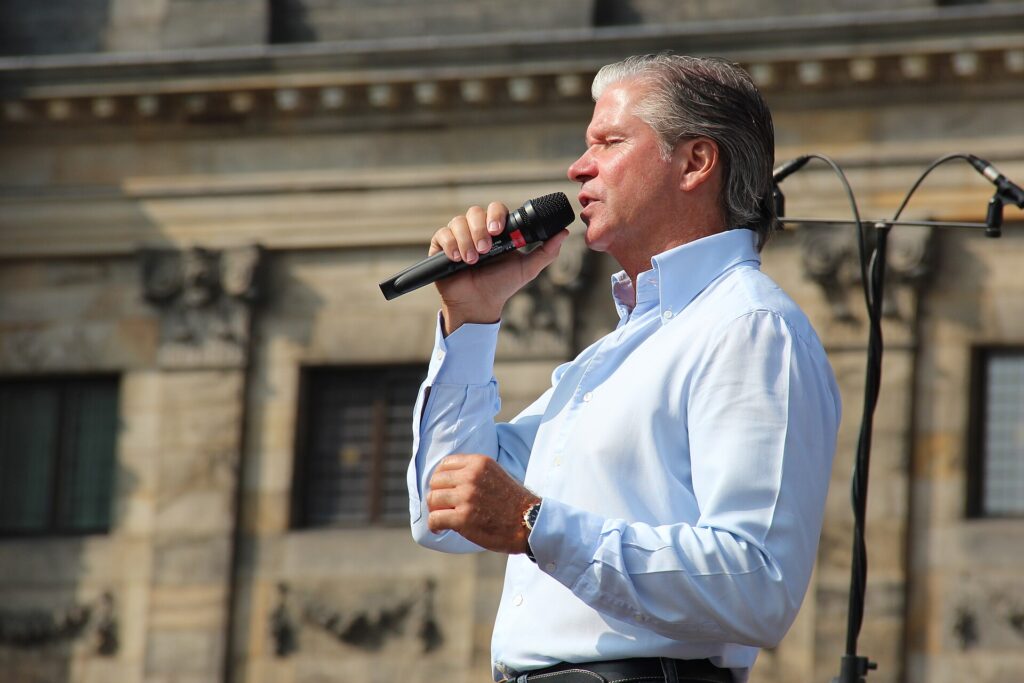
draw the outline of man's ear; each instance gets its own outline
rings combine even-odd
[[[693,191],[718,174],[719,162],[719,151],[717,143],[709,138],[698,137],[681,142],[677,147],[673,155],[680,173],[679,188],[687,192]]]

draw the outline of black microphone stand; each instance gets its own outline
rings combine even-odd
[[[1024,207],[1006,183],[999,185],[988,205],[986,223],[926,221],[900,221],[899,217],[911,196],[926,176],[938,165],[954,158],[968,158],[961,154],[947,155],[934,162],[918,179],[906,196],[893,218],[888,220],[864,221],[860,218],[853,192],[839,166],[829,158],[817,154],[800,156],[776,170],[772,198],[780,224],[811,224],[852,225],[857,228],[862,274],[869,325],[864,404],[851,487],[851,500],[854,516],[854,534],[845,654],[841,657],[838,677],[832,678],[832,683],[864,683],[868,672],[877,669],[877,663],[857,653],[857,644],[863,620],[866,587],[867,559],[865,528],[871,441],[874,414],[880,390],[883,349],[882,324],[887,245],[888,237],[893,227],[910,225],[943,228],[983,229],[986,237],[1000,238],[1003,219],[1003,207],[1008,203]],[[839,177],[847,193],[854,216],[854,220],[784,217],[785,199],[778,185],[787,176],[801,169],[812,158],[820,159],[830,165]],[[873,226],[873,239],[869,249],[866,245],[863,228],[866,222]]]

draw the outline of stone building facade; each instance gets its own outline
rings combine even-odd
[[[598,66],[629,54],[664,50],[725,56],[744,64],[762,87],[775,113],[779,162],[810,151],[834,156],[849,175],[865,218],[888,217],[925,165],[946,152],[973,152],[1024,182],[1024,8],[1020,3],[860,2],[675,3],[668,0],[472,2],[101,0],[37,3],[14,0],[0,8],[0,202],[0,398],[8,416],[0,415],[0,479],[22,476],[9,434],[42,433],[15,424],[26,388],[72,402],[92,377],[114,390],[110,478],[82,490],[107,492],[97,529],[54,514],[12,532],[6,521],[24,510],[0,504],[0,668],[4,680],[156,683],[487,680],[490,629],[504,569],[500,556],[445,556],[415,547],[404,523],[394,449],[402,445],[410,381],[426,364],[437,309],[427,289],[386,303],[376,284],[421,256],[430,233],[470,204],[574,192],[564,170],[580,151],[591,108],[588,85]],[[868,681],[922,683],[1015,681],[1024,676],[1024,514],[1010,492],[993,508],[986,497],[1000,481],[1024,481],[1012,460],[986,470],[986,417],[1000,396],[986,394],[1024,349],[1024,213],[1007,205],[1002,240],[986,240],[981,229],[901,228],[893,230],[883,383],[875,430],[868,510],[869,582],[860,650],[880,664]],[[843,393],[845,412],[816,573],[799,619],[781,645],[758,659],[754,682],[828,681],[837,671],[845,637],[852,520],[847,494],[863,395],[866,330],[852,228],[805,223],[777,236],[764,251],[765,268],[807,311],[826,344]],[[614,324],[606,283],[614,264],[585,250],[577,231],[557,264],[509,305],[496,368],[508,417],[544,388],[552,368]],[[928,177],[903,215],[918,220],[981,222],[993,188],[965,163],[949,163]],[[845,196],[825,164],[814,163],[784,182],[787,216],[848,218]],[[72,453],[96,420],[76,431],[59,422],[59,453]],[[1024,435],[1011,429],[1009,452],[1024,462]],[[7,484],[3,495],[20,501],[17,484]]]

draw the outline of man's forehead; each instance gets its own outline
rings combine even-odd
[[[624,125],[634,119],[634,108],[643,91],[635,81],[627,81],[610,84],[596,101],[592,117],[586,132],[587,136],[591,136],[602,133],[609,129]]]

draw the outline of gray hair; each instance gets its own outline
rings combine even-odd
[[[769,108],[747,72],[735,64],[716,58],[701,58],[668,54],[633,56],[601,68],[593,81],[592,94],[595,102],[609,86],[622,81],[637,79],[648,85],[649,90],[635,107],[635,114],[657,133],[664,157],[669,157],[680,139],[705,136],[717,144],[723,165],[722,209],[729,228],[745,227],[754,229],[758,235],[758,248],[762,247],[777,226],[774,204],[772,200],[774,153],[774,128]]]

